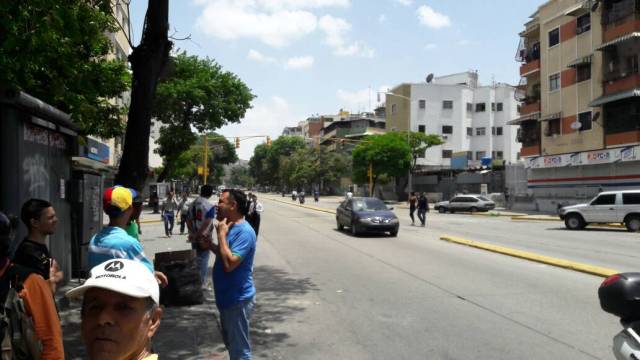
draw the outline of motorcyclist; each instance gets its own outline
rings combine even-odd
[[[622,273],[613,275],[604,280],[598,291],[601,308],[605,311],[613,314],[619,317],[623,330],[614,336],[612,350],[617,360],[623,360],[640,359],[640,299],[640,273]]]

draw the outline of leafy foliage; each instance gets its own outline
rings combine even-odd
[[[130,77],[125,61],[108,59],[112,46],[106,34],[116,32],[118,28],[109,0],[82,1],[38,0],[23,1],[9,0],[0,2],[0,70],[0,84],[11,89],[24,91],[72,115],[74,122],[80,126],[83,133],[108,138],[123,134],[125,124],[120,119],[127,111],[110,100],[117,97],[129,89]]]
[[[407,132],[401,132],[401,133],[405,139],[409,138],[409,145],[411,149],[411,155],[412,159],[411,170],[413,172],[417,165],[417,158],[422,157],[425,153],[427,149],[433,146],[441,145],[445,142],[439,135],[429,134],[425,134],[421,132],[410,132],[408,135]]]
[[[340,178],[349,174],[351,167],[350,158],[346,155],[341,153],[328,151],[326,147],[323,146],[315,148],[305,148],[297,150],[289,157],[282,160],[280,171],[280,179],[287,188],[307,188],[311,185],[322,185],[338,181]]]
[[[253,178],[249,172],[249,168],[245,165],[246,166],[240,165],[235,165],[230,168],[229,181],[231,186],[238,187],[252,188],[254,186],[255,182]]]
[[[392,177],[404,175],[409,170],[411,163],[411,149],[407,141],[406,134],[395,132],[391,132],[383,135],[373,135],[368,137],[354,148],[352,155],[353,159],[353,180],[357,183],[368,183],[368,178],[367,174],[370,163],[373,169],[373,188],[380,177]]]
[[[283,174],[280,168],[287,158],[293,155],[296,150],[304,148],[304,142],[301,137],[293,136],[281,136],[272,142],[271,147],[264,144],[258,145],[254,150],[254,154],[250,160],[250,172],[258,184],[264,185],[279,186],[284,184]]]

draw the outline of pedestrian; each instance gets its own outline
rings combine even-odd
[[[125,231],[132,237],[137,240],[140,241],[139,235],[143,234],[142,233],[140,225],[140,221],[139,219],[142,211],[143,205],[142,199],[138,194],[133,200],[132,207],[133,205],[133,212],[129,221],[129,223]]]
[[[412,222],[411,225],[414,226],[415,224],[415,220],[414,213],[416,209],[417,199],[415,192],[411,192],[408,200],[409,204],[409,214]]]
[[[254,230],[257,239],[259,231],[261,219],[261,214],[264,209],[263,205],[259,202],[257,196],[252,194],[251,204],[249,212],[251,219],[250,225]]]
[[[173,191],[169,191],[167,197],[163,203],[161,213],[162,218],[164,223],[165,233],[167,237],[171,237],[174,225],[175,219],[175,213],[180,208],[174,196]]]
[[[217,224],[216,228],[218,244],[208,243],[211,250],[216,256],[213,272],[213,280],[216,304],[219,311],[223,338],[231,360],[240,360],[251,359],[250,319],[255,306],[255,289],[253,279],[253,264],[256,248],[256,234],[244,218],[248,210],[248,203],[245,195],[242,191],[234,189],[227,189],[221,194],[218,204]]]
[[[152,262],[148,259],[144,253],[141,243],[129,235],[125,230],[130,218],[133,213],[133,199],[138,195],[135,190],[117,185],[113,187],[106,189],[103,196],[103,210],[109,217],[109,224],[92,237],[89,243],[88,256],[88,264],[89,268],[93,268],[99,264],[111,259],[131,259],[142,263],[151,273],[155,275],[158,281],[163,287],[167,285],[167,278],[163,273],[154,271]]]
[[[179,204],[180,218],[180,235],[183,235],[184,233],[190,205],[187,192],[183,192],[182,194],[182,198]]]
[[[3,312],[3,322],[1,337],[2,341],[2,358],[17,359],[65,359],[61,326],[50,284],[40,273],[40,269],[31,268],[13,263],[10,259],[10,245],[13,241],[17,222],[0,211],[0,291],[3,308],[11,303],[12,312]],[[15,350],[22,349],[20,357]]]
[[[426,196],[426,193],[422,192],[418,200],[418,217],[421,223],[421,226],[424,227],[426,226],[426,214],[429,210],[428,200]]]
[[[21,219],[27,230],[27,235],[22,241],[15,252],[12,260],[14,264],[34,269],[46,280],[49,282],[52,293],[55,293],[56,287],[64,278],[64,273],[60,270],[57,262],[51,256],[48,248],[46,244],[46,239],[55,232],[58,221],[55,210],[50,202],[40,199],[30,199],[24,203],[21,209]]]
[[[216,216],[216,207],[211,204],[209,200],[213,193],[213,187],[210,185],[202,185],[200,195],[197,199],[193,201],[189,209],[187,224],[189,232],[189,236],[188,241],[191,242],[192,248],[196,250],[200,272],[200,278],[202,286],[205,286],[208,272],[209,250],[207,246],[203,246],[202,244],[212,240],[213,222]]]
[[[320,191],[316,190],[314,192],[314,202],[318,202],[319,200],[319,192]]]
[[[152,352],[152,339],[160,326],[162,310],[159,304],[159,287],[154,278],[141,263],[127,259],[107,260],[91,270],[89,278],[81,285],[67,292],[66,296],[71,299],[82,298],[81,315],[81,337],[86,349],[89,360],[133,359],[148,360],[157,360],[158,356]]]

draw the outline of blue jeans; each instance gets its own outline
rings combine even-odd
[[[174,226],[174,212],[172,211],[170,212],[165,212],[164,215],[164,221],[165,233],[168,237],[171,234]]]
[[[228,350],[230,360],[251,360],[250,326],[250,319],[255,307],[255,299],[253,298],[224,309],[219,309],[221,322],[223,339]]]

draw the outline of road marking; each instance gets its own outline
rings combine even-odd
[[[335,210],[327,209],[314,206],[307,205],[295,203],[292,203],[288,201],[283,201],[278,199],[267,197],[264,198],[277,202],[290,205],[309,209],[323,212],[332,214],[336,214]]]
[[[547,217],[532,215],[517,215],[511,217],[511,220],[516,221],[533,221],[554,222],[561,222],[560,218]],[[625,228],[625,226],[620,224],[614,223],[604,224],[591,225],[592,227],[613,228]]]
[[[442,235],[439,239],[446,241],[506,255],[532,261],[589,274],[603,277],[607,277],[621,272],[616,270],[603,267],[595,266],[547,256],[490,244],[480,242],[447,235]]]

